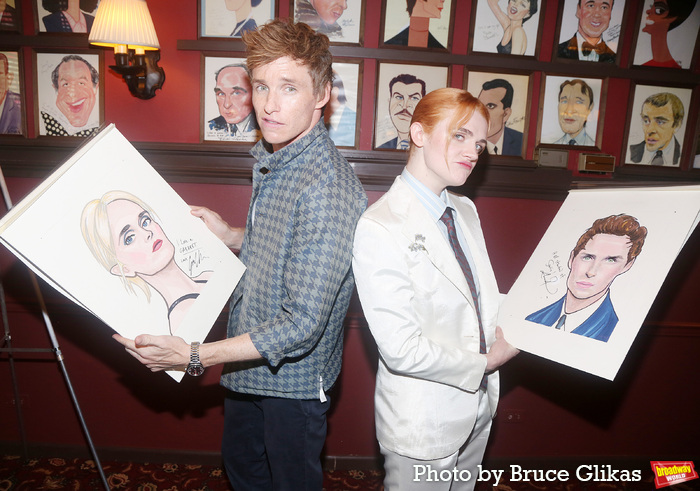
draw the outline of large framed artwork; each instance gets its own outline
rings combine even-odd
[[[0,51],[0,135],[22,135],[26,134],[26,122],[24,102],[24,91],[21,74],[21,53],[17,51]]]
[[[602,109],[605,104],[605,90],[606,80],[599,78],[580,78],[558,75],[545,75],[543,78],[541,94],[544,94],[540,102],[540,112],[538,126],[538,144],[591,147],[599,147],[599,142],[602,131]]]
[[[335,44],[362,44],[364,10],[365,0],[290,0],[291,4],[290,8],[293,13],[295,22],[303,22],[309,25],[316,31],[327,35],[330,41]]]
[[[33,0],[35,9],[34,24],[37,32],[59,33],[70,34],[89,34],[93,23],[99,0]]]
[[[344,62],[333,63],[333,81],[331,93],[331,98],[324,111],[324,120],[331,138],[337,147],[356,147],[357,141],[359,108],[358,103],[358,96],[361,92],[361,62]]]
[[[631,164],[668,167],[679,167],[684,160],[683,150],[684,136],[686,132],[692,91],[690,88],[656,86],[639,84],[633,87],[633,94],[630,101],[625,146],[625,164]]]
[[[564,0],[558,21],[557,40],[558,45],[554,51],[555,59],[564,60],[573,60],[589,62],[614,63],[619,62],[617,55],[626,13],[625,0]]]
[[[489,112],[490,118],[487,140],[487,150],[490,155],[511,156],[522,157],[526,149],[530,105],[531,75],[512,73],[476,71],[467,71],[466,76],[466,89],[483,103]]]
[[[475,0],[472,7],[471,52],[506,54],[511,55],[538,56],[539,44],[541,25],[540,19],[547,0]]]
[[[510,343],[518,348],[557,362],[610,380],[614,379],[641,327],[673,263],[700,220],[700,185],[583,189],[571,191],[501,305],[498,321]]]
[[[100,70],[103,58],[103,50],[88,50],[77,52],[34,52],[35,64],[35,122],[37,126],[37,133],[42,136],[64,136],[87,137],[97,132],[104,119],[104,100],[103,89],[104,75]]]
[[[243,33],[248,30],[253,30],[275,17],[276,0],[199,0],[198,14],[199,18],[199,37],[229,37],[240,38]]]
[[[0,31],[21,32],[22,21],[21,10],[21,1],[11,0],[5,0],[0,3]]]
[[[379,63],[376,91],[376,108],[374,148],[384,150],[407,150],[410,141],[409,132],[410,123],[415,107],[425,94],[436,89],[447,87],[449,72],[449,66],[385,63]]]
[[[201,141],[254,142],[260,138],[260,133],[255,116],[252,103],[252,89],[246,66],[246,59],[215,56],[202,55],[201,84],[202,101],[201,106]]]
[[[449,50],[451,37],[453,12],[455,1],[451,0],[425,0],[418,2],[411,0],[384,0],[383,9],[381,44],[390,47],[426,48],[444,50]]]
[[[640,5],[641,10],[637,27],[633,65],[648,67],[660,67],[680,69],[690,69],[700,27],[700,3],[695,0],[663,0],[659,1],[645,0]]]

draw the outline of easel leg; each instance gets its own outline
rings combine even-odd
[[[65,381],[90,451],[103,484],[106,490],[110,491],[110,487],[106,478],[81,410],[66,368],[64,362],[64,358],[59,346],[51,321],[48,315],[43,296],[40,289],[36,276],[32,271],[29,271],[30,275],[41,310],[44,321],[52,346],[52,350],[55,354]],[[13,207],[2,171],[0,168],[0,188],[7,207],[8,211]],[[14,377],[14,363],[11,361],[11,367],[12,374],[15,385],[15,393],[16,403],[19,408],[20,402],[16,380]],[[4,319],[5,325],[5,339],[6,343],[10,344],[9,323]],[[10,359],[12,361],[12,352],[20,350],[12,350],[9,345],[7,349],[2,349],[3,352],[8,352]],[[4,290],[2,290],[2,297],[3,313],[4,311],[5,301]],[[21,409],[18,410],[22,428],[21,432],[23,433],[23,420],[21,416]],[[23,445],[25,446],[24,450],[26,454],[26,439],[23,434]]]

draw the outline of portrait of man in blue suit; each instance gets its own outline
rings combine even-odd
[[[563,297],[552,304],[527,316],[526,320],[605,342],[609,339],[619,320],[610,297],[610,286],[616,277],[628,271],[633,265],[643,246],[647,233],[646,227],[640,225],[636,218],[623,214],[598,219],[579,239],[569,258],[568,265],[570,270],[567,280],[567,292]]]
[[[514,94],[514,89],[511,83],[504,79],[494,79],[484,83],[478,98],[486,107],[489,112],[490,118],[487,140],[487,149],[489,154],[498,155],[521,155],[522,147],[523,133],[505,126],[512,113],[512,105]]]

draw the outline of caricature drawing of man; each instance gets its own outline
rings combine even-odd
[[[356,112],[349,106],[343,82],[339,74],[334,69],[330,101],[324,111],[324,121],[330,136],[336,146],[353,146],[355,142],[356,124]]]
[[[522,150],[523,133],[505,126],[511,114],[514,89],[511,83],[504,79],[493,79],[484,83],[477,98],[486,106],[490,116],[487,140],[487,151],[493,155],[520,155]]]
[[[381,144],[376,148],[383,149],[408,149],[409,143],[409,129],[414,110],[417,103],[426,95],[426,85],[424,81],[411,74],[400,74],[392,79],[389,84],[390,99],[389,102],[389,110],[391,119],[398,136]]]
[[[559,139],[553,142],[555,144],[584,146],[595,146],[595,141],[586,133],[586,128],[587,120],[594,106],[594,96],[592,88],[583,80],[579,79],[565,80],[560,86],[558,98],[558,116],[559,124],[563,134]]]
[[[610,298],[610,286],[616,277],[628,271],[633,265],[643,246],[647,233],[646,227],[641,226],[633,216],[619,214],[596,220],[593,224],[579,239],[569,258],[568,264],[570,271],[567,280],[567,292],[563,297],[554,303],[527,316],[526,320],[601,341],[607,342],[619,321]]]
[[[338,21],[348,7],[348,0],[296,0],[295,17],[297,22],[304,22],[313,28],[317,32],[325,34],[330,38],[343,37],[342,27]]]
[[[208,132],[207,136],[213,139],[232,141],[255,141],[258,137],[258,127],[253,113],[251,84],[246,68],[244,64],[230,64],[219,69],[215,74],[215,85],[214,90],[216,101],[220,116],[208,121]]]
[[[614,63],[617,55],[602,39],[603,34],[609,27],[614,0],[578,0],[576,11],[576,16],[578,20],[578,29],[572,38],[558,45],[558,57],[560,58],[599,62]]]
[[[683,122],[684,114],[684,107],[682,102],[674,93],[664,92],[651,95],[643,102],[641,112],[642,126],[644,133],[644,141],[630,145],[630,158],[632,162],[641,164],[671,166],[679,166],[681,151],[681,146],[675,135]]]
[[[99,83],[99,73],[87,60],[78,55],[68,55],[63,57],[51,74],[51,82],[56,94],[55,106],[47,105],[42,108],[41,115],[48,136],[73,136],[86,137],[96,133],[100,125],[93,117],[93,112],[97,99]]]
[[[4,53],[0,53],[0,134],[22,134],[21,109],[21,102],[20,95],[10,90],[14,78],[14,74],[10,68],[9,61],[7,57]]]

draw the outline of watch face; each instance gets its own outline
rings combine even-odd
[[[199,364],[189,364],[187,368],[187,373],[192,376],[199,376],[203,374],[204,370],[204,369],[203,365]]]

